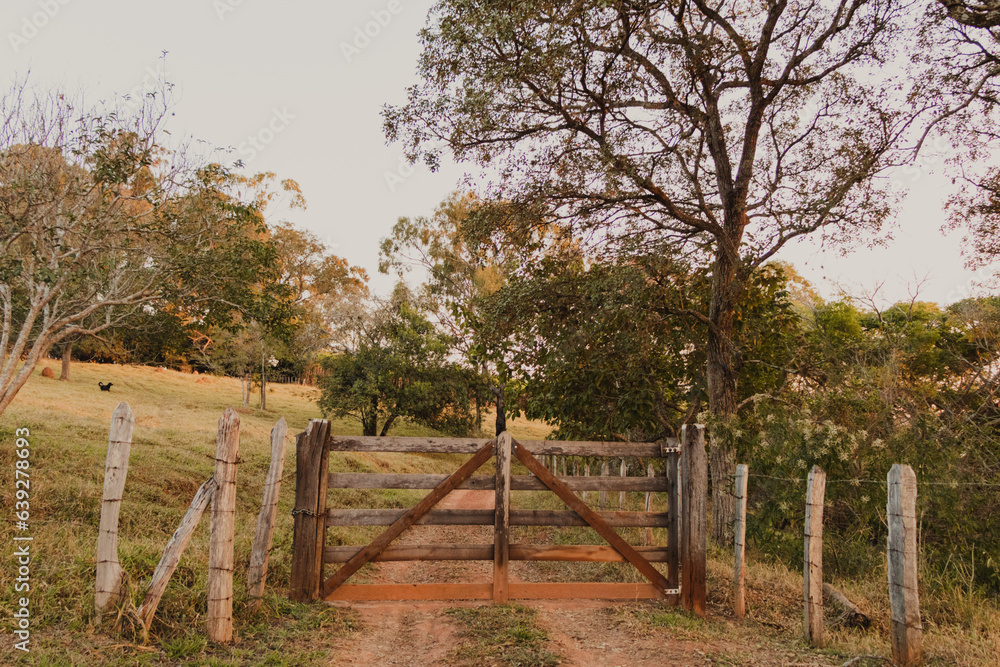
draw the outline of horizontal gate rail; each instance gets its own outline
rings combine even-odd
[[[440,583],[436,584],[366,584],[342,585],[325,598],[329,601],[434,600],[489,600],[493,598],[493,584],[475,584]],[[509,583],[509,598],[522,600],[539,599],[617,599],[621,600],[664,599],[676,603],[677,595],[663,596],[653,584],[631,583],[576,582],[570,583],[513,583]]]
[[[330,473],[329,478],[329,488],[378,489],[433,489],[448,475],[436,474],[347,473]],[[668,492],[671,488],[669,480],[664,477],[563,477],[559,478],[570,490],[577,491]],[[535,475],[512,475],[510,490],[550,490]],[[480,490],[495,490],[496,486],[494,476],[472,476],[457,488]]]
[[[331,451],[402,453],[434,453],[475,454],[491,439],[476,439],[374,436],[331,436],[329,447]],[[670,451],[677,451],[678,441],[672,437],[661,442],[652,443],[599,442],[589,441],[544,441],[530,440],[518,441],[520,445],[533,455],[554,455],[617,457],[659,457]]]
[[[330,509],[327,513],[327,526],[374,526],[391,525],[407,512],[403,509],[367,509]],[[520,526],[585,526],[589,524],[573,510],[510,510],[510,524]],[[494,510],[462,509],[439,509],[429,511],[415,524],[425,525],[494,525],[495,515]],[[669,527],[671,519],[668,512],[645,512],[604,511],[595,513],[611,527]]]
[[[457,544],[413,545],[401,544],[386,548],[374,561],[478,560],[494,560],[494,544]],[[625,558],[611,547],[594,545],[569,545],[551,546],[543,545],[509,544],[509,559],[519,561],[617,562],[625,562]],[[324,562],[329,564],[347,562],[362,550],[363,546],[336,546],[326,548],[324,552]],[[633,547],[650,562],[668,562],[669,550],[664,547],[640,547]]]

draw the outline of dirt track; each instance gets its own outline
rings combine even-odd
[[[836,664],[820,656],[798,655],[724,642],[710,643],[669,639],[661,632],[649,632],[616,611],[619,603],[588,600],[551,600],[524,603],[537,611],[537,622],[550,636],[549,650],[563,657],[562,665],[578,667],[648,667],[670,665],[713,665],[720,654],[732,655],[736,660],[724,664],[824,665]],[[458,629],[444,610],[455,607],[479,605],[483,602],[435,601],[431,602],[358,602],[333,604],[352,608],[360,614],[363,628],[337,645],[329,661],[329,665],[396,665],[413,666],[450,665],[449,653],[459,645]],[[377,564],[376,583],[458,582],[489,582],[492,575],[492,562],[390,562]],[[411,543],[488,543],[492,541],[492,527],[421,526],[404,533],[399,541]],[[440,503],[443,508],[493,509],[493,491],[456,490]],[[512,580],[516,580],[517,568],[512,568]]]

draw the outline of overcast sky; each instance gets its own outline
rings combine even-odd
[[[338,254],[371,272],[376,290],[387,291],[392,279],[377,274],[378,244],[399,217],[427,214],[453,190],[469,166],[447,165],[434,175],[419,167],[401,170],[401,150],[386,143],[381,130],[381,105],[403,101],[405,87],[413,82],[419,44],[416,37],[433,0],[342,0],[338,2],[242,0],[174,0],[168,3],[128,0],[5,0],[0,7],[3,40],[0,49],[5,85],[30,70],[33,85],[84,90],[91,98],[141,92],[159,75],[176,85],[177,103],[168,129],[175,134],[190,134],[215,146],[231,148],[230,159],[242,159],[253,172],[266,171],[300,182],[309,210],[284,216],[323,239]],[[807,241],[790,248],[783,255],[828,298],[837,295],[838,285],[860,294],[883,282],[881,293],[888,300],[904,299],[921,280],[921,299],[946,303],[970,295],[976,276],[963,269],[959,235],[941,235],[942,203],[949,185],[928,166],[901,177],[914,188],[899,218],[894,240],[885,248],[858,251],[846,257]]]

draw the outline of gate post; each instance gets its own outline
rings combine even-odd
[[[494,571],[493,576],[493,602],[497,604],[506,604],[509,598],[509,541],[510,523],[509,519],[510,497],[510,476],[512,441],[510,434],[504,430],[497,438],[495,452],[495,478],[496,482],[495,499]]]
[[[707,503],[708,469],[703,425],[683,425],[681,433],[682,499],[681,578],[681,599],[685,609],[703,617],[706,612],[706,589]]]
[[[293,510],[294,532],[289,597],[298,601],[312,601],[319,597],[322,580],[326,522],[329,450],[326,446],[330,429],[329,420],[310,420],[307,430],[296,437],[296,482],[295,505]]]

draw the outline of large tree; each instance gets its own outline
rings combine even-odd
[[[908,126],[904,94],[883,69],[906,8],[889,0],[846,0],[806,3],[737,1],[723,5],[697,0],[581,0],[566,3],[531,0],[440,0],[431,11],[418,67],[423,82],[411,88],[407,104],[384,111],[387,137],[404,142],[412,159],[439,165],[442,142],[460,160],[476,161],[493,175],[490,197],[544,204],[550,220],[573,228],[584,238],[611,247],[621,238],[668,242],[711,271],[711,297],[707,314],[686,312],[705,324],[710,409],[723,420],[736,414],[741,353],[734,339],[734,317],[752,272],[791,240],[822,230],[833,240],[855,239],[879,228],[892,212],[895,197],[875,175],[903,158],[895,151]],[[733,448],[712,442],[714,537],[724,539],[735,510],[728,481],[735,464]]]
[[[269,291],[255,288],[266,283],[274,253],[263,237],[263,221],[256,204],[232,195],[233,176],[217,165],[192,164],[184,147],[168,149],[158,143],[166,110],[161,98],[151,98],[134,114],[92,107],[59,93],[35,92],[22,83],[12,87],[0,102],[0,220],[0,305],[3,314],[0,335],[0,415],[27,381],[40,359],[55,345],[80,335],[97,334],[128,321],[136,312],[178,311],[209,324],[230,321],[239,310],[269,298]]]

